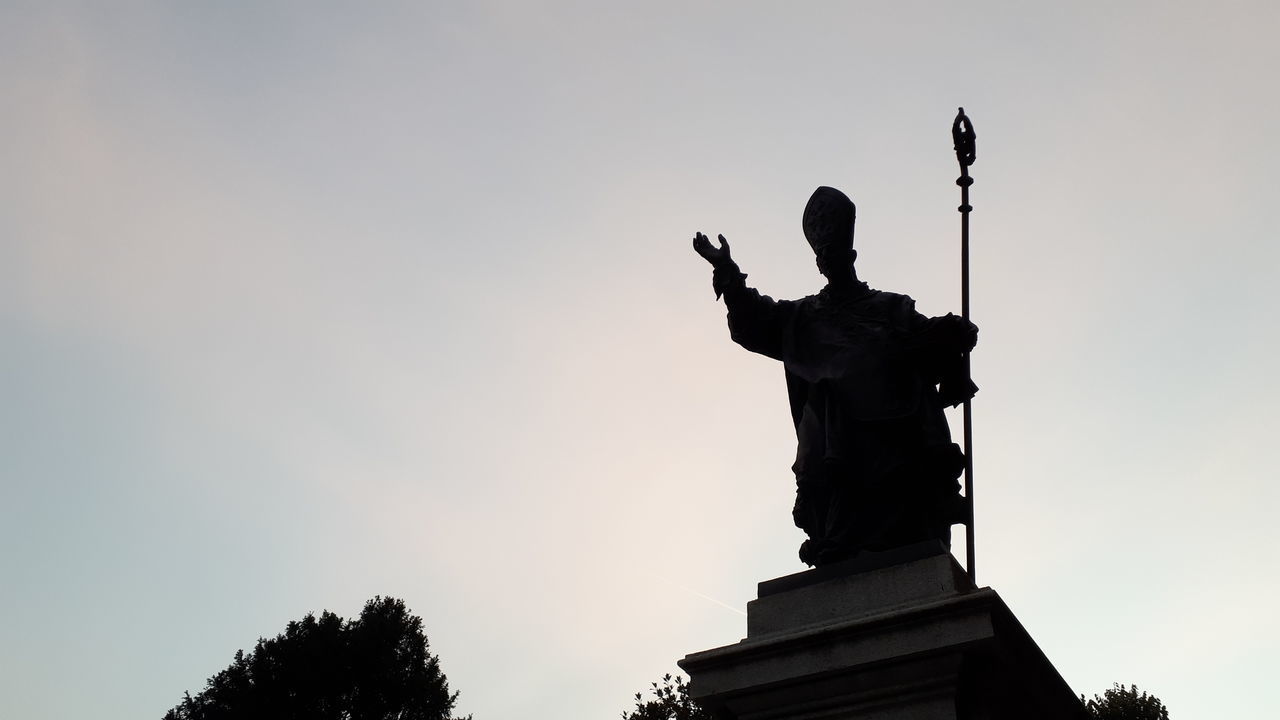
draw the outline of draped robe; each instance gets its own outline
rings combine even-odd
[[[865,283],[830,284],[819,293],[796,301],[776,301],[745,285],[745,277],[732,262],[716,268],[713,283],[726,302],[731,338],[744,348],[782,362],[798,449],[793,469],[798,484],[793,519],[810,536],[801,549],[801,559],[814,566],[852,557],[862,550],[881,550],[932,538],[950,544],[950,526],[964,516],[957,480],[964,463],[962,452],[952,441],[943,408],[967,400],[977,390],[965,374],[964,355],[972,346],[973,326],[955,315],[931,318],[918,313],[910,296],[870,289]]]

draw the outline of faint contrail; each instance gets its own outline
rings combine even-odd
[[[657,573],[653,573],[656,577],[665,582],[698,597],[716,604],[733,612],[745,617],[747,613],[733,606],[683,585]]]

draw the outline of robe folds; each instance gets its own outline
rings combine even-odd
[[[879,550],[932,537],[949,543],[950,525],[963,515],[957,480],[964,464],[963,454],[952,441],[943,409],[967,400],[977,391],[965,372],[964,354],[972,348],[977,329],[957,315],[929,318],[917,312],[911,297],[872,289],[862,282],[828,286],[817,294],[793,301],[776,301],[746,285],[746,278],[732,262],[716,268],[712,284],[726,302],[731,338],[746,349],[782,361],[798,449],[793,469],[797,481],[796,524],[810,535],[800,556],[811,565],[850,557],[865,549]]]

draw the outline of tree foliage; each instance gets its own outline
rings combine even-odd
[[[288,623],[285,632],[272,639],[260,639],[250,654],[238,650],[231,665],[208,680],[205,690],[193,697],[190,693],[164,716],[164,720],[212,720],[255,718],[326,720],[452,720],[457,693],[451,693],[436,656],[430,654],[421,619],[408,613],[403,600],[377,597],[367,602],[358,618],[347,621],[328,611]]]
[[[650,693],[653,697],[647,700],[642,693],[635,693],[636,708],[632,711],[622,713],[623,720],[711,720],[711,714],[690,698],[687,684],[682,677],[665,674],[660,683],[651,683]],[[1145,692],[1140,692],[1133,684],[1126,688],[1117,683],[1110,689],[1088,701],[1082,694],[1081,700],[1092,715],[1099,720],[1170,720],[1167,709],[1158,698]]]
[[[663,676],[661,686],[658,682],[651,683],[650,692],[654,695],[653,699],[645,700],[641,692],[635,694],[636,710],[622,713],[623,720],[711,720],[710,714],[689,697],[688,685],[683,678],[667,674]]]
[[[1158,698],[1145,692],[1139,692],[1135,685],[1130,685],[1128,689],[1117,683],[1100,696],[1095,695],[1093,700],[1086,700],[1081,694],[1081,700],[1092,715],[1099,720],[1170,720],[1167,709]]]

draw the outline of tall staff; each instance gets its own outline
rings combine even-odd
[[[975,135],[972,124],[961,106],[953,123],[952,132],[955,150],[961,173],[956,183],[961,189],[961,204],[958,208],[962,218],[961,229],[962,316],[967,322],[970,318],[969,285],[969,217],[972,207],[969,203],[969,187],[974,183],[967,170],[976,158]],[[963,439],[965,463],[967,528],[966,568],[970,579],[976,586],[975,561],[974,497],[971,400],[963,402]],[[970,377],[970,357],[967,352],[964,357],[964,369],[966,377]]]

